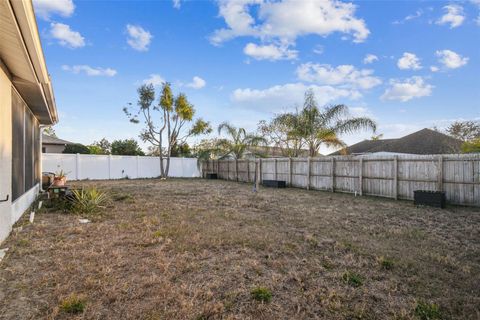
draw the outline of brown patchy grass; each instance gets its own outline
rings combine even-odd
[[[444,210],[414,207],[412,203],[296,189],[263,189],[253,195],[250,185],[224,181],[173,179],[166,181],[155,180],[89,181],[79,185],[95,185],[111,194],[112,204],[103,216],[88,224],[80,224],[77,216],[57,212],[37,213],[34,225],[24,224],[23,230],[13,234],[1,247],[11,247],[0,266],[0,318],[5,319],[253,319],[410,319],[418,317],[425,306],[437,305],[442,318],[480,319],[480,213],[478,209],[453,207]],[[65,303],[80,296],[84,311],[74,313],[65,311]],[[256,299],[251,295],[257,288],[263,288],[271,293],[271,299]]]

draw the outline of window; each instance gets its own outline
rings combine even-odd
[[[39,141],[39,136],[40,132],[38,122],[16,91],[12,89],[12,200],[16,199],[32,188],[40,180]]]

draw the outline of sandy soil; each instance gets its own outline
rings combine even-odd
[[[102,216],[87,224],[80,224],[76,215],[57,212],[39,212],[33,225],[26,218],[19,222],[23,229],[13,233],[2,246],[11,248],[0,265],[0,319],[7,319],[351,319],[414,319],[419,317],[418,304],[437,304],[441,318],[480,319],[480,209],[453,207],[447,209],[417,208],[410,202],[297,189],[262,189],[254,195],[251,185],[225,181],[173,179],[166,181],[154,180],[90,181],[78,183],[83,186],[96,185],[110,194],[113,200]],[[68,297],[77,296],[85,303],[84,312],[69,315],[60,306]],[[251,291],[258,287],[266,287],[273,294],[270,303],[253,300]],[[353,274],[356,281],[348,281]]]

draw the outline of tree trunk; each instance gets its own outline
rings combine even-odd
[[[310,157],[315,157],[317,154],[318,146],[317,146],[314,144],[310,144],[309,147],[309,153]]]
[[[161,178],[166,178],[165,176],[165,172],[163,163],[162,146],[162,132],[160,132],[159,139],[159,158],[160,164],[159,162],[160,168],[160,174]]]
[[[172,137],[171,129],[171,125],[170,120],[171,122],[169,110],[168,112],[167,110],[167,142],[168,142],[166,158],[167,158],[167,162],[165,172],[165,178],[167,178],[169,173],[170,159],[171,155]]]

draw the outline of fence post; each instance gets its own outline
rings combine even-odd
[[[112,156],[110,153],[108,156],[108,178],[110,181],[111,177],[111,160]]]
[[[250,166],[249,162],[250,163],[249,159],[246,159],[247,176],[247,183],[250,182]]]
[[[227,165],[227,179],[226,179],[227,181],[230,180],[229,177],[230,168],[229,170],[230,164],[230,160],[227,159],[226,161]]]
[[[78,153],[76,154],[75,163],[76,163],[75,168],[76,180],[80,180],[80,167],[79,169],[80,163],[79,159],[79,155]]]
[[[262,160],[260,157],[259,162],[259,182],[261,183],[263,182],[262,171]]]
[[[289,185],[291,188],[292,184],[292,174],[293,176],[292,171],[293,173],[292,164],[292,159],[293,158],[289,157]]]
[[[333,156],[331,159],[331,192],[335,192],[335,159]]]
[[[311,158],[310,155],[307,159],[307,190],[310,190],[310,186],[311,182],[310,183],[311,173]]]
[[[235,178],[237,182],[239,181],[238,172],[238,160],[236,157],[235,162]]]
[[[136,177],[138,180],[139,176],[139,157],[137,154],[136,159]],[[183,168],[183,163],[182,165],[182,170]]]
[[[394,195],[394,199],[397,200],[398,200],[398,158],[395,154],[393,161],[394,160]]]
[[[360,157],[359,162],[359,193],[361,197],[363,194],[363,159],[364,158]]]
[[[274,161],[274,180],[277,180],[278,175],[277,164],[277,158],[275,158]]]
[[[438,180],[437,191],[443,191],[443,157],[441,154],[438,159]]]
[[[255,161],[255,178],[256,178],[254,182],[255,184],[256,190],[260,189],[259,188],[260,182],[260,169],[261,159],[257,160],[259,161]]]

